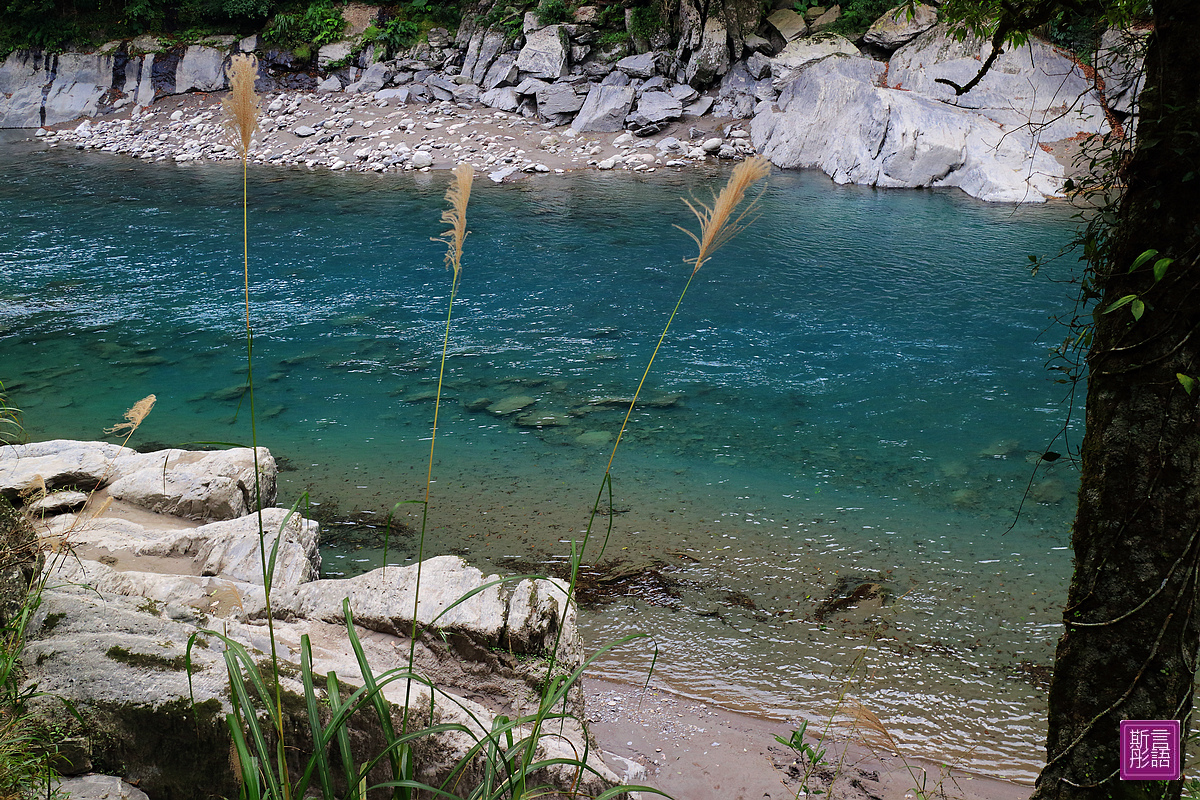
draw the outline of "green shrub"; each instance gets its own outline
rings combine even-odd
[[[627,31],[621,30],[610,30],[601,35],[598,42],[602,47],[609,46],[620,43],[625,43],[629,41],[630,35]]]
[[[568,8],[562,0],[543,0],[537,8],[537,14],[542,24],[556,24],[566,22],[573,18],[572,12]]]
[[[52,0],[13,0],[7,3],[0,3],[0,58],[17,49],[39,49],[50,53],[64,52],[71,44],[85,40],[76,19],[61,13]]]
[[[43,582],[39,580],[43,559],[36,533],[26,516],[0,496],[0,586],[4,587],[0,599],[0,798],[19,798],[49,796],[49,787],[55,776],[47,756],[54,752],[53,740],[32,719],[27,702],[41,694],[24,686],[24,671],[21,664],[29,622],[40,604]]]
[[[629,33],[636,37],[647,39],[664,28],[665,24],[658,4],[653,5],[634,7],[632,11],[629,27]]]
[[[385,51],[387,57],[392,57],[396,53],[413,44],[421,34],[421,27],[415,22],[402,18],[394,18],[385,23],[382,27],[372,24],[364,31],[363,42],[377,44]]]
[[[841,5],[841,14],[837,21],[828,29],[829,32],[841,34],[851,38],[856,38],[864,33],[875,21],[898,5],[898,0],[851,0]]]
[[[178,7],[178,22],[180,26],[195,28],[199,35],[210,33],[215,28],[226,28],[233,24],[262,20],[270,11],[270,0],[184,0]],[[142,1],[141,5],[150,7],[151,20],[156,15],[164,15],[163,7],[155,9],[154,3]]]
[[[1089,62],[1099,44],[1099,38],[1104,29],[1104,21],[1102,17],[1085,15],[1072,11],[1062,10],[1046,25],[1045,36],[1049,42],[1077,54],[1085,63]]]
[[[340,10],[331,6],[328,2],[318,2],[309,6],[304,15],[304,22],[307,30],[311,32],[311,42],[318,46],[331,43],[340,39],[346,25]]]
[[[312,45],[318,47],[341,39],[346,24],[340,9],[335,7],[327,0],[316,0],[303,10],[299,11],[277,13],[263,30],[263,38],[268,42],[286,47],[296,48],[302,45]]]

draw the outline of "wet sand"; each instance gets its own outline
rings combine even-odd
[[[588,675],[585,682],[589,728],[603,750],[615,757],[605,757],[610,766],[629,783],[648,786],[680,800],[748,800],[792,798],[819,790],[833,800],[913,800],[919,791],[933,797],[967,800],[1027,800],[1033,787],[971,773],[894,751],[872,730],[856,732],[836,727],[821,762],[814,766],[776,740],[777,736],[788,739],[796,726],[732,712],[653,688],[645,689]],[[806,736],[805,741],[817,746],[816,739]]]

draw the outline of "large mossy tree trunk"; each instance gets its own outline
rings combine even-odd
[[[1200,555],[1200,382],[1190,394],[1179,376],[1200,377],[1200,6],[1193,0],[1153,0],[1155,28],[1149,45],[1135,152],[1121,173],[1127,183],[1106,245],[1102,242],[1094,278],[1102,309],[1134,293],[1141,300],[1097,315],[1088,362],[1087,409],[1079,506],[1073,536],[1075,563],[1050,692],[1047,762],[1035,789],[1034,800],[1179,797],[1182,785],[1119,780],[1119,726],[1122,719],[1180,719],[1185,737],[1192,708],[1200,625],[1197,615]],[[1175,258],[1160,281],[1155,281],[1153,265],[1163,257]],[[1131,265],[1150,248],[1160,253],[1131,273]]]

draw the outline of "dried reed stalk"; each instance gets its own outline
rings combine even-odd
[[[468,232],[466,228],[466,214],[475,170],[470,164],[461,163],[452,170],[454,178],[444,196],[451,207],[442,213],[441,222],[452,226],[440,238],[432,239],[447,244],[447,252],[445,256],[445,263],[448,268],[453,268],[456,279],[461,269],[461,259],[464,240]]]
[[[879,718],[859,701],[853,698],[848,698],[848,712],[852,720],[845,724],[851,727],[863,744],[874,749],[889,749],[896,754],[900,754],[900,749],[896,741]]]
[[[685,203],[700,222],[701,229],[699,236],[681,226],[675,225],[695,241],[699,249],[698,256],[685,260],[694,265],[693,274],[719,249],[748,225],[743,219],[756,208],[757,200],[752,201],[736,217],[732,216],[743,200],[746,192],[753,184],[767,176],[770,170],[770,162],[761,157],[751,157],[737,166],[719,195],[714,195],[713,204],[709,206],[697,200],[696,205],[684,198]]]
[[[240,54],[232,57],[227,73],[231,91],[229,95],[222,100],[222,108],[225,115],[225,124],[241,157],[245,159],[249,152],[253,137],[259,126],[260,99],[254,88],[258,67],[257,58],[252,55]]]
[[[124,414],[125,421],[117,424],[110,428],[103,429],[106,434],[113,434],[127,430],[128,436],[132,434],[150,412],[156,401],[156,396],[151,394],[139,401]]]

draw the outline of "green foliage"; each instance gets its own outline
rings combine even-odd
[[[665,24],[659,5],[656,3],[651,5],[640,6],[633,8],[630,16],[629,33],[633,36],[641,38],[649,38],[664,28]]]
[[[340,9],[333,6],[330,0],[316,0],[302,10],[277,13],[270,21],[262,32],[265,41],[285,47],[294,48],[304,45],[319,47],[336,41],[341,38],[346,25]]]
[[[1133,262],[1128,271],[1132,273],[1154,260],[1152,271],[1154,283],[1159,283],[1165,276],[1170,266],[1174,263],[1175,259],[1170,257],[1155,258],[1160,255],[1158,250],[1151,248],[1140,254]],[[1139,321],[1147,308],[1144,300],[1136,294],[1129,294],[1122,297],[1102,309],[1101,313],[1108,313],[1129,305],[1134,320]],[[1181,381],[1190,394],[1191,390],[1188,383]]]
[[[1005,44],[1019,46],[1026,42],[1031,32],[1041,29],[1051,41],[1085,55],[1094,48],[1095,38],[1106,28],[1124,28],[1149,16],[1150,0],[1113,0],[1087,5],[1088,14],[1082,15],[1066,8],[1066,3],[1032,2],[1011,2],[1007,0],[948,0],[939,8],[939,19],[950,24],[952,33],[959,39],[972,35],[989,40],[996,36]]]
[[[1047,40],[1053,44],[1080,55],[1085,60],[1089,60],[1097,48],[1104,29],[1103,15],[1095,14],[1084,15],[1071,10],[1064,9],[1047,23],[1045,33]]]
[[[630,35],[627,31],[621,30],[610,30],[603,33],[597,42],[602,46],[608,46],[620,43],[625,43],[629,41]]]
[[[245,797],[274,798],[317,796],[329,800],[341,797],[334,788],[337,781],[355,789],[349,796],[366,796],[366,790],[392,789],[392,797],[453,796],[447,792],[462,788],[458,783],[482,761],[482,781],[467,796],[475,800],[537,797],[550,787],[534,786],[532,775],[558,761],[532,758],[538,740],[543,736],[553,738],[557,732],[540,732],[549,724],[570,718],[559,709],[587,666],[614,645],[602,649],[570,675],[550,679],[537,712],[511,719],[500,714],[489,727],[464,704],[458,709],[471,725],[453,722],[396,729],[393,705],[382,694],[392,683],[412,681],[434,690],[429,681],[405,666],[377,673],[368,661],[354,627],[348,599],[343,604],[347,635],[363,678],[361,688],[346,687],[334,672],[322,675],[314,671],[309,636],[302,636],[300,679],[303,685],[303,698],[290,692],[285,706],[273,685],[275,676],[260,667],[242,645],[216,632],[207,632],[222,640],[231,689],[233,710],[226,718]],[[411,748],[423,739],[451,732],[466,736],[472,745],[440,786],[431,786],[418,781]],[[285,767],[281,746],[260,720],[269,719],[273,727],[297,716],[306,720],[314,745],[298,776],[293,778]],[[357,762],[351,750],[351,724],[373,718],[385,745],[374,756]],[[391,777],[379,784],[369,785],[368,774],[382,765]],[[660,794],[655,789],[622,786],[620,791],[639,790]],[[566,763],[582,771],[589,770],[582,761]],[[449,696],[441,695],[439,703],[455,702]],[[602,797],[614,797],[618,792],[613,789]]]
[[[542,0],[537,9],[537,14],[540,21],[544,24],[557,24],[570,21],[573,17],[572,12],[562,0]]]
[[[178,7],[178,23],[180,27],[196,28],[200,35],[214,29],[225,28],[231,23],[246,23],[259,21],[266,17],[270,10],[271,5],[270,0],[184,0]]]
[[[76,15],[66,15],[54,0],[13,0],[0,6],[0,58],[17,49],[38,49],[52,53],[63,52],[73,43],[83,39]]]
[[[277,0],[185,0],[175,3],[164,0],[97,0],[85,4],[69,0],[6,0],[0,3],[0,59],[15,49],[36,49],[53,53],[92,46],[116,39],[130,38],[149,31],[178,40],[191,40],[215,33],[243,32],[258,26],[275,8]]]
[[[515,38],[521,34],[523,19],[523,9],[513,5],[503,5],[502,2],[497,2],[482,19],[483,28],[501,28],[510,40]]]
[[[37,535],[28,519],[0,496],[0,563],[9,569],[16,567],[20,576],[28,582],[18,597],[7,596],[0,601],[0,798],[19,798],[47,796],[54,774],[49,762],[54,753],[53,740],[31,719],[27,706],[29,701],[42,695],[34,689],[23,688],[24,676],[21,661],[30,621],[40,605],[44,579],[39,575],[42,562]],[[74,710],[68,705],[67,710],[74,715]]]
[[[338,40],[345,29],[346,24],[340,10],[331,6],[328,2],[318,2],[309,6],[304,15],[304,22],[307,31],[312,31],[310,41],[318,47]]]
[[[124,20],[130,27],[131,31],[143,32],[161,27],[165,20],[165,14],[160,2],[153,0],[127,0],[123,10]]]
[[[601,7],[598,25],[601,28],[624,27],[624,8],[619,4],[612,4]]]
[[[796,755],[798,760],[805,768],[801,786],[803,793],[815,795],[824,793],[823,790],[809,785],[809,781],[816,770],[826,764],[824,757],[826,753],[826,749],[820,745],[824,742],[824,734],[819,738],[816,746],[805,742],[803,738],[807,730],[809,720],[802,720],[799,728],[792,731],[789,738],[775,737],[776,741],[792,750]]]
[[[382,27],[372,24],[364,31],[363,39],[364,43],[373,43],[379,45],[389,58],[398,52],[411,45],[416,41],[421,32],[420,26],[415,22],[402,18],[397,17],[386,22]]]
[[[837,21],[827,29],[831,32],[836,33],[852,38],[860,36],[878,19],[897,5],[897,0],[849,0],[841,5],[841,14]]]

